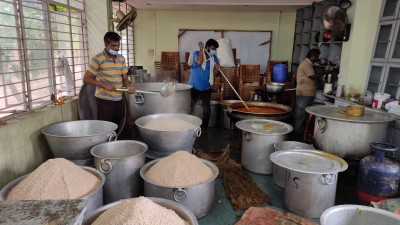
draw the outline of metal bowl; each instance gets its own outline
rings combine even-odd
[[[182,219],[186,220],[189,224],[190,225],[198,225],[198,222],[192,212],[182,205],[166,199],[157,198],[149,197],[149,199],[158,204],[169,209],[171,209],[175,211]],[[100,208],[88,215],[84,217],[83,225],[91,225],[102,213],[111,208],[117,205],[122,201],[124,200],[119,200],[121,201],[114,202],[106,205]]]
[[[269,82],[267,83],[266,84],[266,89],[267,93],[270,93],[277,94],[282,92],[284,88],[285,84],[281,83],[273,82]]]
[[[105,181],[105,177],[101,172],[96,169],[90,167],[86,167],[83,166],[80,168],[84,169],[99,178],[100,182],[96,189],[89,193],[85,196],[80,199],[88,200],[87,201],[87,208],[86,213],[89,213],[102,206],[103,204],[103,188]],[[26,174],[17,178],[10,182],[1,189],[0,194],[0,201],[6,201],[7,196],[10,191],[24,179],[30,174]]]

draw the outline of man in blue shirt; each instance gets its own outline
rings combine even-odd
[[[211,111],[210,103],[212,91],[212,87],[215,75],[217,75],[220,68],[219,64],[219,60],[215,54],[216,50],[219,46],[218,42],[213,39],[209,39],[204,48],[202,42],[198,42],[199,50],[193,53],[192,64],[192,69],[189,80],[189,84],[193,86],[191,93],[191,103],[192,115],[193,113],[195,104],[200,97],[202,101],[203,112],[202,125],[201,124],[202,133],[207,133],[207,129]]]

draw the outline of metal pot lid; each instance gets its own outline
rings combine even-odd
[[[246,120],[242,120],[236,123],[236,125],[239,129],[252,133],[264,135],[278,135],[290,133],[293,129],[294,128],[290,125],[282,122],[272,120],[260,119],[250,119]]]
[[[348,165],[344,160],[332,154],[321,151],[315,150],[298,149],[294,150],[285,150],[281,151],[273,152],[270,156],[271,161],[276,164],[287,169],[299,172],[313,174],[325,174],[341,172],[347,169]]]
[[[356,117],[347,115],[345,107],[341,107],[326,105],[320,105],[316,106],[311,106],[306,108],[306,111],[311,114],[322,117],[335,120],[352,122],[361,123],[381,123],[394,121],[397,118],[390,114],[382,111],[365,108],[364,115],[360,117]]]

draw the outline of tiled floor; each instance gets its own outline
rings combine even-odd
[[[230,201],[226,196],[223,188],[221,179],[219,177],[216,181],[216,191],[215,202],[213,207],[209,214],[199,220],[199,225],[232,225],[240,219],[244,211],[240,210],[234,210]],[[202,134],[201,137],[196,140],[195,149],[220,149],[225,147],[229,144],[234,145],[240,145],[240,136],[241,134],[239,130],[229,130],[222,128],[222,124],[213,128],[209,128],[207,134]],[[247,171],[247,173],[263,191],[267,193],[272,203],[271,208],[284,212],[290,212],[284,207],[283,196],[283,189],[277,186],[273,183],[271,175],[259,175]],[[336,204],[360,204],[357,199],[355,193],[355,183],[354,168],[358,168],[356,164],[354,167],[350,166],[349,172],[339,175],[339,180],[337,190]],[[231,156],[240,163],[240,157],[238,154]],[[290,140],[301,140],[301,137],[292,137],[291,135]],[[316,222],[319,223],[319,219],[312,219]]]

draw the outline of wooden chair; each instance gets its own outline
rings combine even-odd
[[[258,64],[246,64],[244,65],[240,65],[239,70],[239,94],[243,100],[248,101],[250,101],[252,97],[250,92],[253,92],[258,89],[266,89],[264,88],[265,82],[265,76],[261,76],[260,71],[260,65]]]
[[[157,81],[162,81],[168,79],[168,78],[173,79],[180,81],[179,70],[179,52],[161,52],[161,60],[160,62],[156,61],[154,62],[155,70],[155,76]]]

